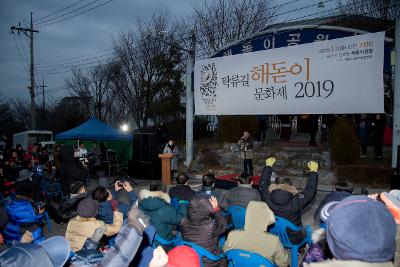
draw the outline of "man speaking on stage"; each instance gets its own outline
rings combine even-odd
[[[253,153],[254,141],[249,132],[245,131],[243,135],[238,142],[239,150],[240,148],[241,154],[240,156],[242,160],[243,158],[243,171],[251,176],[253,176],[253,161],[252,163],[253,157]]]

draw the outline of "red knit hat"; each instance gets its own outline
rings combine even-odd
[[[193,249],[188,246],[181,245],[183,246],[178,246],[171,250],[168,254],[168,262],[167,266],[170,267],[200,267],[200,259],[197,253]]]

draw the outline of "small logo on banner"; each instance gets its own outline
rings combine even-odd
[[[211,64],[203,65],[201,69],[201,79],[200,90],[202,101],[206,104],[207,108],[207,110],[212,111],[216,109],[216,108],[215,104],[217,95],[216,94],[217,84],[218,86],[217,79],[217,71],[214,63]]]

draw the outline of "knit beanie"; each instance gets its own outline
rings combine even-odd
[[[393,260],[396,244],[396,225],[392,215],[383,203],[369,198],[366,196],[349,196],[338,203],[331,211],[327,220],[327,241],[330,249],[335,258],[339,260],[355,260],[372,263],[377,262],[385,262]]]
[[[171,250],[168,254],[168,262],[167,266],[172,267],[200,267],[200,259],[197,253],[192,248],[182,245],[184,246],[178,246]]]
[[[98,213],[99,205],[98,201],[94,200],[90,197],[89,197],[85,199],[81,201],[80,201],[77,207],[77,212],[80,217],[85,218],[91,218],[96,217],[97,213]]]

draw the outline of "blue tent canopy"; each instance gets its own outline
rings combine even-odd
[[[115,129],[102,122],[95,118],[92,118],[84,123],[74,128],[64,132],[56,135],[55,138],[57,140],[70,140],[72,139],[79,140],[132,140],[132,134],[126,133]]]

